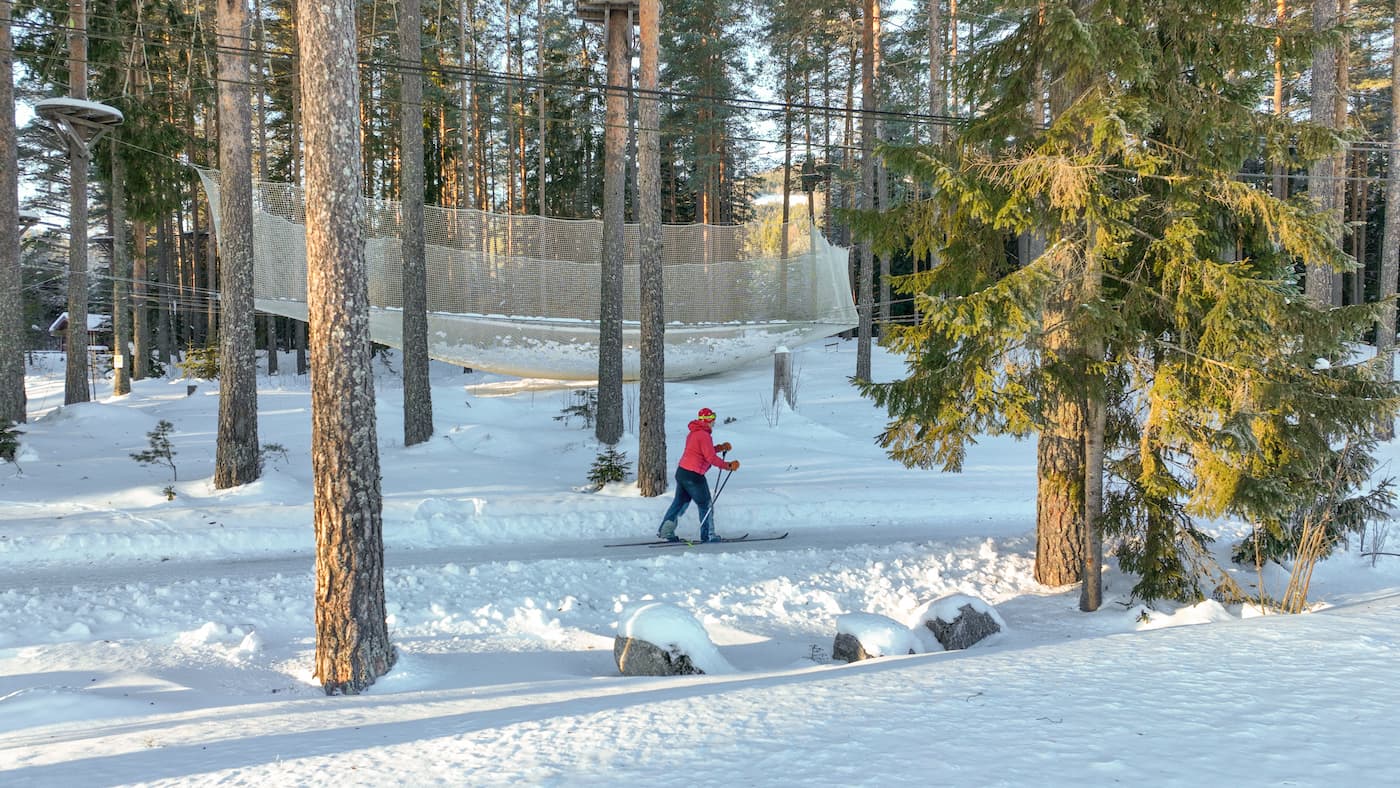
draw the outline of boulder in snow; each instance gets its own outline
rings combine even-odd
[[[653,676],[732,673],[733,669],[720,654],[703,627],[693,616],[676,606],[657,602],[647,602],[625,609],[620,619],[614,645],[614,658],[620,673],[631,676]]]
[[[945,650],[959,650],[968,648],[984,639],[1005,629],[1005,623],[993,608],[982,600],[967,595],[953,594],[929,603],[916,614],[917,625],[927,629]]]
[[[614,644],[614,655],[617,666],[622,675],[631,676],[659,676],[696,674],[705,672],[693,665],[688,655],[670,650],[644,640],[617,635]]]
[[[873,613],[849,613],[837,617],[837,632],[832,651],[833,660],[851,662],[885,656],[915,654],[918,650],[915,638],[908,628],[890,618]]]

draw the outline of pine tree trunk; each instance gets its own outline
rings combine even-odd
[[[876,139],[876,119],[874,114],[877,110],[875,86],[879,66],[880,8],[878,0],[864,0],[864,19],[862,33],[861,183],[858,208],[867,211],[874,210],[876,164],[874,154]],[[860,242],[860,266],[857,308],[858,318],[856,380],[869,381],[871,377],[873,319],[873,254],[870,241],[866,239]]]
[[[66,335],[65,405],[90,401],[87,358],[88,286],[87,256],[88,232],[87,180],[90,155],[86,146],[70,140],[68,146],[70,165],[70,220],[68,290],[68,327]],[[69,98],[87,99],[87,64],[86,15],[83,0],[70,0],[69,59]]]
[[[110,221],[112,242],[112,269],[113,301],[111,322],[113,339],[113,395],[120,396],[130,393],[132,360],[130,348],[131,331],[130,308],[130,285],[132,269],[126,234],[125,159],[114,135],[111,142],[112,160],[112,180]],[[0,106],[4,100],[0,96]]]
[[[10,0],[0,0],[0,19],[7,20],[0,28],[0,425],[25,422],[27,418],[25,382],[23,300],[20,261],[20,231],[18,209],[17,141],[13,81],[13,49],[10,22],[12,5]]]
[[[1326,128],[1336,129],[1339,55],[1336,43],[1324,40],[1315,45],[1311,73],[1312,81],[1311,111],[1313,123]],[[1342,174],[1340,158],[1343,154],[1339,152],[1324,157],[1313,163],[1309,170],[1309,193],[1319,208],[1332,216],[1340,227],[1342,204],[1336,187]],[[1333,298],[1337,274],[1325,264],[1308,264],[1305,273],[1305,290],[1307,297],[1315,303],[1324,307],[1338,305]],[[1339,10],[1338,0],[1313,0],[1313,29],[1315,34],[1322,35],[1330,32],[1337,26]]]
[[[146,285],[148,278],[148,224],[141,219],[133,222],[132,293],[133,308],[132,327],[132,370],[134,380],[143,380],[151,376],[150,362],[152,350],[149,323],[149,298]]]
[[[784,76],[784,110],[783,143],[784,154],[781,205],[781,225],[778,278],[778,319],[787,319],[788,276],[790,245],[790,218],[792,175],[793,141],[793,115],[792,104],[794,90],[790,55],[783,66]],[[785,48],[785,52],[790,51],[790,46]]]
[[[1275,117],[1282,119],[1286,113],[1284,102],[1283,31],[1286,21],[1287,8],[1285,0],[1276,0],[1276,28],[1279,32],[1275,38],[1274,57],[1273,109]],[[1287,199],[1287,180],[1284,162],[1279,161],[1272,164],[1273,196],[1279,199]]]
[[[628,54],[629,19],[626,10],[612,6],[607,12],[608,68],[608,87],[605,117],[605,166],[602,265],[600,300],[598,399],[595,435],[600,444],[613,445],[621,438],[623,430],[623,349],[622,314],[624,258],[625,158],[627,95],[630,85],[630,61]]]
[[[172,327],[171,302],[173,289],[170,275],[171,263],[170,216],[162,216],[158,224],[156,250],[156,280],[153,292],[157,308],[156,313],[155,340],[157,354],[167,377],[172,373],[174,337]]]
[[[265,46],[264,27],[261,0],[254,0],[254,67],[257,73],[256,116],[258,143],[258,180],[265,182],[269,180],[268,159],[268,146],[265,91],[263,87],[267,78],[263,53]],[[266,314],[264,323],[267,347],[267,369],[269,376],[278,375],[279,369],[278,316],[271,314]]]
[[[546,66],[545,50],[546,44],[546,0],[537,0],[537,126],[537,194],[538,214],[544,216],[548,214],[547,199],[547,113]]]
[[[892,260],[890,251],[885,250],[879,256],[879,264],[878,335],[883,336],[891,318],[891,285],[890,281]],[[876,204],[881,213],[890,209],[890,196],[888,168],[881,162],[876,165],[877,197]],[[877,133],[877,140],[884,140],[884,123],[876,123]]]
[[[1390,152],[1386,183],[1385,216],[1381,257],[1379,297],[1382,301],[1380,317],[1376,331],[1377,345],[1378,374],[1382,380],[1392,380],[1394,376],[1394,351],[1396,335],[1396,304],[1392,298],[1397,292],[1397,280],[1400,276],[1400,0],[1395,1],[1391,50],[1391,85]],[[1376,436],[1382,440],[1392,440],[1395,435],[1394,419],[1386,419],[1379,427]]]
[[[298,12],[305,128],[308,305],[312,353],[312,448],[316,565],[316,674],[328,694],[358,694],[393,666],[396,656],[388,636],[383,581],[382,501],[370,353],[368,285],[361,226],[364,215],[360,177],[360,136],[354,3],[350,0],[330,0],[320,3],[301,3]]]
[[[1084,410],[1084,535],[1081,595],[1079,604],[1082,611],[1093,612],[1102,605],[1102,540],[1103,486],[1105,455],[1106,407],[1103,374],[1086,369],[1082,378],[1087,382]],[[1096,226],[1091,221],[1086,236],[1084,284],[1082,298],[1084,303],[1092,304],[1101,298],[1103,273],[1097,250]],[[1101,337],[1091,336],[1083,339],[1086,349],[1084,358],[1090,365],[1103,361],[1105,349]]]
[[[253,304],[253,237],[251,133],[248,50],[251,44],[247,0],[217,0],[220,146],[220,301],[223,313],[219,333],[220,384],[219,415],[214,481],[216,489],[226,489],[252,482],[260,477],[261,459],[258,439],[254,309]]]
[[[637,480],[640,493],[646,497],[661,495],[667,490],[667,468],[665,421],[664,342],[664,300],[660,204],[660,161],[659,102],[656,94],[659,84],[659,55],[658,51],[660,0],[640,0],[640,91],[638,113],[638,173],[640,254],[639,261],[641,315],[638,449]]]
[[[203,229],[200,219],[200,186],[192,181],[188,201],[190,207],[191,229],[186,243],[183,229],[180,234],[182,252],[180,256],[183,268],[185,259],[189,260],[191,295],[197,293],[199,260],[205,249],[218,246],[213,236],[213,216],[209,215],[209,245],[202,242]],[[216,305],[211,297],[203,314],[193,305],[198,302],[191,299],[189,310],[189,321],[202,323],[197,332],[201,336],[200,346],[213,346],[216,340],[217,328],[213,316]],[[217,270],[216,253],[211,253],[205,266],[206,282],[210,293],[214,292],[216,284],[214,280]],[[227,165],[221,161],[220,167],[226,169]],[[189,326],[191,332],[196,330],[196,326]],[[184,278],[182,273],[181,279],[183,291]],[[185,303],[182,292],[181,303]]]
[[[1085,468],[1085,419],[1080,400],[1062,385],[1051,385],[1042,396],[1044,420],[1037,447],[1037,544],[1035,579],[1043,584],[1056,586],[1079,582],[1083,577],[1085,536],[1083,515]],[[1077,275],[1066,254],[1049,266],[1057,283],[1042,309],[1043,356],[1064,363],[1081,353],[1078,338],[1072,335],[1071,324],[1078,299],[1082,275]],[[1052,122],[1070,107],[1076,96],[1076,88],[1066,82],[1064,74],[1054,74],[1051,79],[1050,112]],[[1077,13],[1086,0],[1076,0]]]
[[[421,0],[400,0],[398,30],[401,62],[401,193],[402,284],[403,304],[402,322],[404,406],[404,445],[409,446],[424,442],[434,433],[429,373],[426,266],[425,260],[424,213],[423,107],[422,101]]]
[[[928,0],[928,23],[930,110],[935,119],[931,129],[931,141],[934,146],[941,146],[945,136],[945,130],[942,119],[947,113],[947,86],[943,76],[944,58],[944,34],[941,15],[941,0]]]
[[[1083,481],[1086,477],[1083,434],[1084,418],[1077,398],[1063,390],[1047,391],[1044,400],[1044,423],[1037,446],[1037,545],[1035,567],[1035,579],[1044,585],[1061,586],[1081,581],[1084,562]],[[1062,356],[1074,352],[1074,341],[1067,328],[1073,309],[1078,282],[1061,277],[1063,283],[1045,305],[1042,320],[1046,355]]]

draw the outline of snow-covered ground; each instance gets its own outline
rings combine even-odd
[[[603,547],[650,538],[670,498],[641,498],[630,484],[588,493],[585,480],[598,448],[580,419],[560,419],[574,394],[566,387],[434,366],[435,438],[422,446],[402,447],[401,391],[390,368],[377,369],[388,603],[399,665],[361,697],[325,697],[311,676],[313,622],[308,380],[290,374],[260,380],[260,441],[275,444],[260,482],[227,492],[211,488],[218,384],[209,381],[143,380],[133,394],[62,409],[62,360],[40,354],[29,370],[30,415],[17,465],[0,465],[0,785],[212,784],[231,785],[1101,785],[1400,785],[1395,767],[1400,721],[1400,558],[1362,559],[1355,546],[1319,567],[1312,587],[1320,609],[1308,615],[1255,617],[1211,602],[1185,609],[1126,604],[1132,580],[1109,568],[1104,609],[1078,613],[1076,588],[1046,588],[1033,581],[1034,443],[991,438],[973,448],[962,475],[903,469],[872,442],[885,418],[849,386],[854,346],[833,341],[796,349],[798,408],[772,411],[770,364],[667,386],[669,459],[677,460],[688,420],[704,405],[720,413],[714,433],[742,463],[718,501],[719,533],[792,533],[787,540],[690,548]],[[970,649],[833,665],[829,658],[839,616],[865,612],[905,622],[952,592],[991,602],[1007,630]],[[623,678],[613,662],[612,641],[624,612],[650,600],[694,616],[731,671],[679,678]],[[172,422],[175,469],[133,461],[160,419]],[[626,453],[635,460],[636,388],[628,387]],[[876,378],[898,375],[899,361],[876,351]],[[1268,592],[1281,593],[1286,576],[1277,567],[1264,575]],[[1213,524],[1225,550],[1239,525]],[[692,507],[680,532],[693,537],[699,522]]]

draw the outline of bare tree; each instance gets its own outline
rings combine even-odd
[[[641,354],[639,405],[640,424],[637,473],[639,490],[643,496],[658,496],[667,490],[667,461],[665,439],[664,330],[664,305],[660,189],[660,147],[658,85],[660,0],[640,0],[640,92],[638,112],[638,206],[640,226]]]
[[[21,423],[26,421],[26,396],[24,383],[22,285],[20,266],[16,124],[14,109],[13,70],[13,48],[10,28],[11,0],[0,0],[0,90],[0,425],[10,422]]]
[[[622,359],[623,351],[622,309],[624,271],[625,153],[627,122],[627,95],[630,84],[630,60],[628,56],[629,16],[625,7],[608,6],[606,13],[608,83],[605,116],[605,153],[603,231],[600,301],[598,399],[595,435],[602,444],[615,445],[623,433]]]
[[[316,674],[328,694],[361,692],[394,665],[396,655],[388,636],[383,581],[382,500],[370,352],[368,284],[362,237],[363,203],[354,0],[329,0],[319,3],[298,3],[298,16],[305,145],[308,304],[311,354],[313,499],[316,540]]]
[[[429,372],[426,267],[425,262],[423,116],[422,91],[421,0],[399,0],[398,30],[401,66],[401,153],[402,325],[404,408],[404,442],[407,447],[428,440],[434,432]]]
[[[241,485],[259,479],[261,466],[258,438],[253,282],[251,129],[248,49],[251,44],[247,0],[218,0],[216,7],[218,34],[220,185],[220,300],[223,314],[220,323],[220,399],[214,483],[219,490]]]

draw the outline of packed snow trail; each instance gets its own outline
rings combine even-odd
[[[0,779],[12,786],[108,783],[177,781],[226,785],[375,785],[411,766],[411,782],[486,785],[904,784],[994,785],[1145,784],[1159,785],[1389,784],[1394,764],[1386,757],[1354,760],[1344,754],[1392,752],[1400,685],[1391,680],[1400,642],[1400,599],[1393,597],[1308,616],[1268,618],[1042,645],[894,658],[837,667],[807,667],[713,678],[567,680],[474,690],[394,693],[391,678],[369,695],[351,698],[303,697],[113,721],[87,721],[11,735],[0,742]],[[409,657],[408,670],[432,670],[425,660]]]

